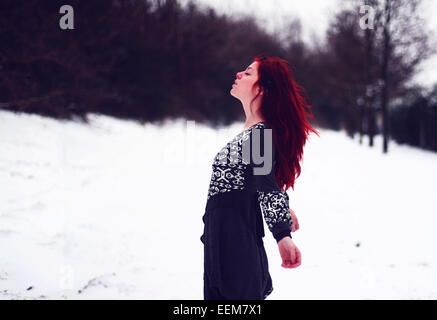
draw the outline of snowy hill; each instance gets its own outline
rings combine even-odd
[[[38,116],[0,111],[0,298],[9,299],[203,299],[203,248],[199,238],[203,231],[202,215],[205,207],[213,157],[230,138],[242,130],[244,124],[238,123],[219,131],[183,120],[167,123],[163,127],[120,120],[104,116],[90,115],[91,125],[59,121]],[[437,154],[390,143],[389,154],[383,155],[379,135],[374,149],[347,138],[344,133],[318,129],[321,136],[312,135],[306,145],[302,171],[294,190],[289,189],[290,204],[299,219],[300,229],[292,235],[302,254],[302,265],[295,269],[283,269],[276,243],[265,225],[266,235],[264,239],[274,290],[269,299],[437,299],[436,213],[435,195],[437,188]]]

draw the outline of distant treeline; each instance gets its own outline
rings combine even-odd
[[[296,80],[305,88],[314,114],[314,125],[334,129],[344,129],[352,136],[356,133],[373,135],[382,131],[382,106],[387,104],[390,137],[398,141],[437,151],[437,85],[432,92],[408,83],[415,71],[415,65],[427,57],[430,51],[425,40],[421,40],[423,56],[415,56],[394,50],[386,57],[391,64],[383,59],[386,48],[377,28],[369,32],[359,27],[360,12],[355,8],[345,9],[333,17],[325,39],[309,46],[302,41],[300,21],[291,18],[279,33],[269,34],[258,25],[252,17],[239,18],[228,15],[220,15],[212,9],[202,10],[193,2],[183,7],[175,0],[120,0],[66,1],[74,10],[74,30],[61,30],[60,19],[65,14],[58,11],[65,2],[30,0],[1,0],[0,9],[0,108],[66,119],[80,116],[85,122],[87,113],[98,113],[145,122],[157,122],[170,118],[184,118],[213,125],[226,124],[244,118],[241,103],[229,94],[237,72],[246,69],[255,54],[264,52],[284,58],[291,63]],[[409,57],[411,61],[407,63],[403,56]]]

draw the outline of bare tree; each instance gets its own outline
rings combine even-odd
[[[375,98],[377,90],[378,78],[376,73],[377,69],[377,63],[375,55],[377,54],[376,49],[376,34],[377,34],[379,25],[374,22],[379,20],[380,12],[373,12],[371,16],[369,15],[366,27],[364,30],[364,40],[363,44],[365,48],[365,62],[366,66],[365,71],[365,91],[364,106],[362,114],[361,121],[368,120],[366,121],[367,127],[367,133],[369,137],[369,146],[373,146],[374,142],[375,128]],[[373,9],[377,4],[377,0],[367,0],[363,3]],[[360,132],[362,136],[365,132]],[[360,10],[361,14],[362,10]]]
[[[103,7],[101,3],[74,5],[75,13],[83,19],[75,19],[75,29],[70,31],[62,31],[57,24],[60,18],[59,7],[33,0],[28,0],[25,5],[11,2],[5,10],[0,9],[0,41],[9,45],[0,48],[0,66],[2,70],[0,81],[0,108],[15,110],[23,112],[39,112],[63,119],[74,113],[84,118],[85,110],[81,105],[95,106],[111,99],[115,100],[119,99],[117,92],[104,90],[107,82],[105,77],[112,69],[116,61],[124,52],[113,50],[107,54],[105,49],[111,46],[123,27],[131,25],[132,15],[127,15],[127,10],[115,1],[106,3]],[[114,21],[118,21],[118,28],[107,28]],[[86,14],[88,19],[82,17]]]
[[[367,132],[369,136],[369,144],[373,147],[373,139],[375,132],[375,117],[380,111],[382,118],[383,150],[385,154],[388,150],[388,141],[390,133],[389,118],[390,103],[396,98],[402,98],[409,90],[409,82],[418,70],[418,65],[428,57],[437,52],[432,43],[432,34],[426,30],[424,19],[419,15],[423,0],[365,0],[361,2],[344,0],[345,8],[349,8],[357,14],[360,21],[367,12],[363,13],[363,5],[372,10],[372,21],[364,26],[360,25],[363,50],[364,54],[363,58],[365,62],[364,75],[365,83],[363,108],[359,108],[360,129],[361,135],[363,130],[362,122],[367,116]]]
[[[380,93],[380,101],[382,114],[383,136],[383,151],[385,154],[388,150],[388,140],[390,131],[389,122],[389,106],[392,98],[402,96],[407,83],[416,72],[419,63],[431,55],[436,53],[435,49],[431,47],[431,39],[429,33],[425,29],[425,21],[420,17],[419,10],[419,5],[423,2],[420,0],[385,0],[378,3],[377,10],[381,11],[380,19],[381,31],[379,38],[381,50],[380,53],[380,80],[381,84]]]

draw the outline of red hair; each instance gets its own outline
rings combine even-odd
[[[260,109],[260,114],[272,129],[273,142],[276,149],[276,165],[275,176],[281,190],[286,191],[292,186],[293,191],[295,181],[301,172],[301,168],[300,164],[303,154],[303,149],[310,131],[314,132],[319,136],[318,132],[312,128],[307,118],[314,118],[311,110],[311,106],[307,104],[303,96],[305,92],[304,88],[297,84],[292,75],[292,71],[289,63],[285,60],[278,57],[257,54],[253,60],[258,62],[258,79],[254,86],[258,85],[263,90],[263,94]],[[260,94],[259,90],[257,94],[252,101],[256,99]]]

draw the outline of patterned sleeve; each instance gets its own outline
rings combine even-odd
[[[275,148],[273,143],[271,143],[272,147],[272,167],[270,173],[266,174],[254,174],[255,181],[257,192],[257,199],[264,217],[266,223],[275,240],[278,242],[283,238],[288,236],[292,239],[291,232],[292,220],[289,209],[289,199],[288,194],[280,189],[275,177]],[[264,147],[264,130],[261,128],[260,133],[261,151]]]

